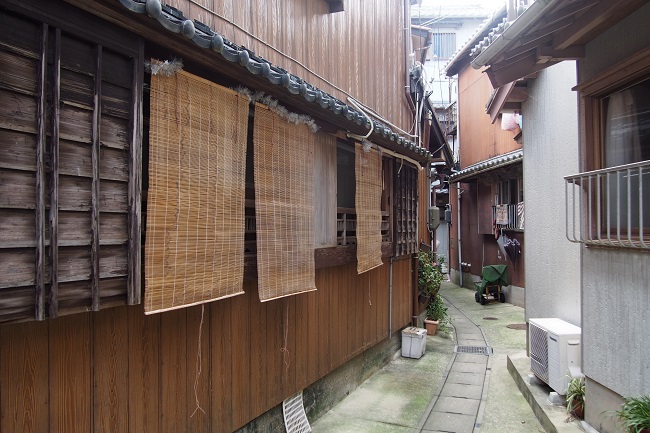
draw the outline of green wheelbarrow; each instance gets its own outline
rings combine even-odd
[[[482,274],[482,280],[476,283],[475,301],[485,305],[491,299],[497,300],[504,304],[505,301],[505,295],[501,288],[504,286],[508,286],[509,282],[508,278],[507,265],[489,265],[483,267]]]

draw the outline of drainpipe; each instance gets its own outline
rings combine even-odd
[[[413,273],[412,271],[413,279],[412,281],[413,291],[412,320],[412,326],[418,327],[419,308],[418,303],[418,258],[417,254],[412,258]]]
[[[388,338],[390,339],[392,336],[392,329],[393,307],[393,256],[390,257],[389,274],[389,333]]]
[[[404,30],[405,72],[405,85],[404,87],[405,91],[403,95],[409,108],[412,112],[416,109],[410,95],[410,76],[411,60],[410,55],[412,51],[411,31],[410,14],[410,0],[404,0]]]
[[[460,187],[460,183],[457,183],[457,224],[458,236],[457,234],[458,242],[458,261],[460,277],[460,286],[463,287],[463,277],[462,264],[461,266],[462,260],[462,251],[461,228],[461,195],[462,191]]]

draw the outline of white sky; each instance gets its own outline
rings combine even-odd
[[[491,10],[496,10],[506,2],[506,0],[422,0],[422,7],[428,7],[436,5],[443,3],[448,4],[449,2],[453,2],[453,4],[462,5],[470,4],[475,5],[480,4],[484,7]]]

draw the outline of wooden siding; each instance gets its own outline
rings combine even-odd
[[[502,130],[500,118],[492,125],[489,115],[485,111],[484,107],[488,100],[492,91],[492,86],[486,74],[467,65],[459,75],[459,137],[462,143],[460,147],[460,160],[462,168],[495,156],[522,148],[515,140],[513,132]]]
[[[203,313],[201,306],[145,317],[142,306],[123,306],[94,313],[84,313],[46,321],[0,325],[0,433],[60,431],[85,433],[105,431],[124,432],[227,432],[235,430],[367,349],[388,337],[390,319],[394,334],[409,323],[411,312],[411,272],[410,259],[393,262],[393,316],[389,317],[389,264],[358,276],[355,264],[319,270],[316,275],[317,291],[265,303],[259,302],[255,281],[245,284],[245,295],[206,304]]]
[[[136,119],[141,59],[140,40],[112,40],[113,46],[129,47],[123,50],[107,48],[101,43],[62,31],[57,16],[49,16],[52,25],[4,12],[0,20],[5,30],[0,37],[0,58],[5,66],[0,76],[0,211],[0,321],[33,318],[55,317],[61,312],[90,308],[97,310],[108,303],[127,302],[127,294],[139,297],[139,278],[132,278],[139,265],[139,225],[136,220],[130,227],[137,236],[129,235],[129,218],[134,219],[129,200],[139,203],[139,191],[133,188],[141,168],[130,163],[130,153],[139,154],[140,142],[136,136],[139,125]],[[110,25],[103,23],[94,27],[96,37],[103,37]],[[133,280],[127,285],[129,274]]]
[[[237,45],[244,46],[267,60],[346,102],[346,92],[404,130],[411,129],[412,116],[405,97],[405,83],[404,0],[345,0],[345,12],[329,13],[328,2],[321,0],[243,0],[236,2],[228,0],[168,0],[163,2],[182,11],[187,18],[199,20]],[[69,0],[69,2],[95,13],[111,15],[124,26],[133,26],[132,19],[140,20],[118,4],[114,6],[103,0]],[[141,23],[156,32],[167,32],[155,21],[147,17]],[[261,42],[248,34],[254,35],[266,43]],[[188,51],[185,56],[192,57]]]

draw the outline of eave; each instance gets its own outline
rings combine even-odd
[[[570,2],[562,0],[536,0],[518,17],[500,30],[494,29],[490,36],[479,43],[471,52],[473,67],[477,69],[488,67],[486,71],[494,87],[498,88],[523,77],[539,71],[564,60],[576,60],[585,56],[584,45],[645,4],[648,0],[623,0],[615,1],[593,0],[577,0]]]
[[[517,150],[512,152],[497,156],[471,165],[457,172],[450,176],[450,183],[456,183],[462,181],[466,181],[475,180],[478,175],[494,170],[522,162],[523,160],[523,150]]]
[[[339,130],[357,135],[365,136],[372,127],[373,133],[367,138],[372,142],[394,152],[424,164],[431,160],[431,153],[419,146],[407,135],[379,120],[372,118],[372,125],[364,113],[291,73],[258,56],[253,52],[226,39],[201,22],[185,17],[182,11],[161,4],[160,0],[117,0],[113,2],[103,2],[83,0],[65,0],[90,12],[110,20],[146,38],[180,52],[191,54],[194,60],[212,68],[217,63],[220,73],[254,90],[262,90],[289,107],[312,117],[325,130]],[[157,28],[151,25],[154,21],[160,24]]]

